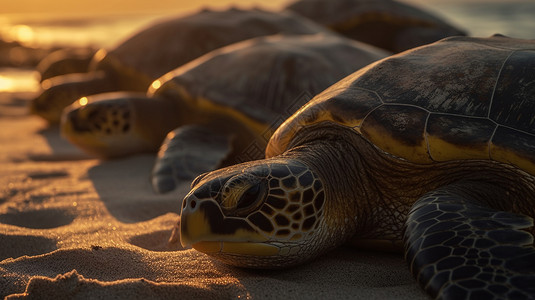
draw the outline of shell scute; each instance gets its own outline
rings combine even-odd
[[[428,112],[416,106],[392,105],[385,105],[378,108],[368,115],[361,126],[360,131],[364,137],[365,137],[378,147],[391,154],[418,162],[432,162],[427,151],[427,145],[425,139],[425,125],[428,114]]]
[[[372,78],[362,80],[362,84],[371,86],[386,102],[409,104],[418,106],[430,111],[483,117],[487,116],[494,85],[502,63],[508,55],[507,51],[492,51],[485,49],[477,49],[482,53],[478,53],[471,47],[464,51],[454,51],[449,47],[433,47],[433,49],[422,49],[416,52],[414,56],[396,58],[393,62],[385,61],[385,71],[371,73]],[[471,52],[477,58],[481,57],[481,59],[467,60],[466,56]],[[389,83],[376,87],[379,77],[383,77],[382,81]],[[437,50],[436,54],[428,52],[433,50]],[[387,71],[388,69],[397,71]]]
[[[271,157],[280,154],[285,151],[296,132],[304,127],[323,122],[333,122],[344,125],[348,127],[356,127],[361,125],[365,117],[374,109],[382,104],[382,102],[375,92],[358,88],[346,88],[327,91],[319,95],[316,101],[310,102],[302,108],[295,114],[284,122],[275,133],[266,151],[266,156]],[[354,97],[362,101],[353,101]],[[344,82],[347,78],[342,80]]]
[[[498,126],[492,140],[492,143],[490,147],[491,157],[494,160],[512,164],[520,167],[531,174],[535,174],[535,136],[528,135],[516,130],[502,126]]]
[[[499,78],[497,82],[491,110],[489,115],[491,119],[500,124],[515,128],[535,135],[535,119],[532,114],[535,110],[535,50],[530,51],[517,51],[513,52],[504,64]]]
[[[467,157],[483,159],[489,159],[489,143],[496,128],[496,124],[488,119],[451,115],[431,114],[428,121],[427,134],[429,149],[432,158],[436,161],[445,161],[457,159],[462,159]]]

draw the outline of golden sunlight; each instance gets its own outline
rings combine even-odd
[[[19,71],[10,69],[10,70],[2,72],[0,75],[0,92],[14,92],[23,91],[34,92],[39,90],[39,84],[37,80],[38,76],[37,72],[31,71]]]
[[[156,80],[151,84],[153,85],[151,85],[154,90],[155,90],[161,87],[161,83],[160,80]]]
[[[214,7],[227,7],[231,5],[245,6],[249,7],[258,5],[264,7],[279,8],[289,0],[274,0],[270,1],[254,0],[198,0],[194,1],[176,0],[165,0],[153,1],[135,0],[127,1],[91,0],[80,0],[76,1],[66,0],[19,0],[15,1],[2,1],[2,13],[8,13],[23,14],[27,13],[45,15],[62,15],[62,16],[106,14],[113,13],[176,13],[195,10],[205,6]]]
[[[84,106],[88,104],[88,99],[87,97],[83,97],[78,100],[80,106]]]
[[[7,91],[11,91],[13,88],[13,80],[10,79],[10,78],[3,76],[0,75],[0,92]]]
[[[26,25],[14,25],[9,31],[8,35],[10,39],[18,41],[24,43],[31,43],[33,40],[35,35],[31,27],[30,27]]]

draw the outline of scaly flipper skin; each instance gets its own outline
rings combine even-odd
[[[196,125],[189,125],[180,127],[169,133],[166,139],[162,145],[158,154],[156,162],[152,172],[152,184],[155,191],[159,193],[165,193],[174,190],[178,181],[190,181],[200,174],[213,170],[219,167],[232,150],[232,136],[220,133],[204,126]]]
[[[535,250],[533,246],[533,236],[524,230],[533,226],[533,220],[526,216],[493,209],[461,191],[453,185],[430,192],[418,200],[413,206],[406,223],[405,238],[406,259],[413,274],[419,283],[429,294],[438,299],[528,299],[535,295]]]

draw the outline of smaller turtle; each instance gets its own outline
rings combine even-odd
[[[411,271],[419,283],[431,296],[441,299],[535,299],[535,250],[534,246],[535,184],[535,40],[520,40],[496,36],[489,38],[449,38],[381,60],[350,75],[319,94],[280,126],[269,141],[265,159],[235,165],[199,176],[183,201],[179,227],[181,242],[231,265],[255,268],[281,268],[302,263],[346,242],[359,246],[379,250],[404,250]]]
[[[81,73],[88,72],[90,63],[96,51],[89,47],[84,48],[70,48],[60,49],[52,52],[40,61],[36,68],[40,75],[40,80],[41,82],[52,77],[74,73]]]
[[[465,35],[464,31],[458,29],[439,18],[425,11],[410,5],[390,0],[300,0],[289,5],[287,9],[307,17],[327,27],[348,37],[397,53],[412,48],[434,42],[440,39],[451,36]]]
[[[201,173],[233,162],[261,158],[267,141],[275,127],[314,95],[345,76],[374,61],[385,57],[390,54],[377,48],[336,35],[328,34],[294,36],[273,36],[248,40],[213,51],[165,75],[153,83],[146,97],[138,94],[112,93],[84,98],[65,110],[61,126],[62,134],[71,142],[86,151],[100,157],[115,157],[144,152],[156,152],[167,134],[176,128],[169,136],[169,140],[163,145],[159,156],[161,160],[156,164],[154,182],[157,191],[166,191],[173,188],[174,177],[190,180]]]
[[[87,74],[70,74],[54,77],[42,83],[43,92],[32,101],[30,110],[51,123],[59,123],[62,109],[81,97],[99,93],[115,91],[131,91],[144,92],[154,80],[168,72],[208,52],[227,45],[255,37],[271,35],[279,33],[292,34],[311,34],[328,31],[324,27],[296,14],[289,12],[276,13],[258,9],[244,10],[232,9],[221,11],[203,10],[198,13],[157,23],[138,32],[110,50],[101,49],[94,55]]]

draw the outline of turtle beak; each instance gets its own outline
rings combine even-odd
[[[225,216],[217,202],[211,199],[199,199],[193,194],[191,194],[184,199],[184,204],[181,215],[180,229],[181,235],[181,245],[186,246],[193,245],[199,242],[226,241],[258,241],[265,240],[262,236],[257,233],[245,219]]]
[[[184,200],[181,214],[180,229],[180,241],[183,247],[191,246],[198,251],[208,254],[214,254],[219,252],[240,253],[266,253],[263,255],[272,255],[278,252],[278,248],[265,244],[267,240],[264,236],[258,233],[245,219],[233,217],[226,217],[221,210],[217,202],[211,199],[199,199],[191,192]]]
[[[218,212],[212,208],[217,205],[217,204],[204,201],[201,208],[200,201],[193,195],[184,199],[184,207],[182,208],[180,224],[180,241],[183,247],[188,247],[197,242],[209,237],[211,230],[210,231],[211,226],[207,214],[208,210]]]

